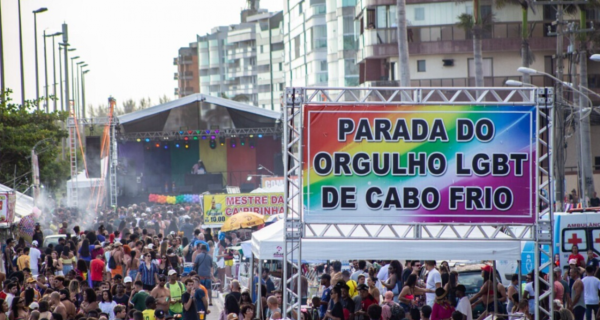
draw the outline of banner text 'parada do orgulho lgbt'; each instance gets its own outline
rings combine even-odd
[[[307,223],[484,223],[533,224],[535,220],[535,208],[536,114],[533,106],[328,106],[309,105],[304,107],[304,159],[303,176],[304,198],[304,218]]]

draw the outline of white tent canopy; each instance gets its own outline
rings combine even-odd
[[[15,221],[18,221],[19,219],[32,213],[34,206],[33,198],[17,191],[16,194],[15,218]],[[0,184],[0,192],[12,191],[13,189],[7,186]]]
[[[452,235],[448,234],[443,240],[404,240],[394,239],[390,240],[360,239],[302,239],[302,260],[325,260],[338,259],[342,260],[359,259],[385,260],[392,259],[412,259],[427,260],[431,259],[442,260],[510,260],[515,261],[521,259],[521,245],[519,241],[511,240],[490,240],[486,241],[472,240],[466,240],[452,239]],[[260,259],[272,259],[281,260],[283,256],[283,244],[284,220],[280,220],[252,234],[251,249],[254,256]],[[455,228],[468,228],[459,226]]]

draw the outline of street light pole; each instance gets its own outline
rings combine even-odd
[[[593,110],[593,104],[589,97],[581,91],[584,87],[580,86],[580,91],[574,88],[571,83],[567,83],[547,73],[524,67],[519,67],[518,71],[522,73],[532,75],[537,74],[546,76],[558,82],[561,86],[565,86],[578,94],[580,98],[578,121],[578,130],[579,142],[577,146],[578,147],[579,161],[579,183],[581,204],[583,209],[587,208],[586,195],[586,185],[588,180],[593,181],[593,177],[588,176],[585,171],[585,167],[591,164],[586,162],[587,155],[591,160],[590,147],[586,149],[584,145],[584,133],[582,129],[583,115],[584,108],[583,107],[583,99],[586,99],[590,107],[590,111]],[[559,172],[558,174],[565,174]]]
[[[76,112],[75,105],[75,94],[76,94],[75,90],[75,86],[74,67],[74,60],[81,58],[78,56],[77,56],[70,58],[71,60],[71,92],[73,96],[73,112],[74,116]],[[68,101],[68,102],[70,106],[70,101]]]
[[[25,106],[25,86],[24,71],[23,50],[22,32],[21,5],[21,0],[18,0],[18,10],[19,32],[19,36],[20,58],[20,65],[21,87],[21,107],[24,108]]]
[[[3,41],[2,21],[1,6],[1,2],[0,4],[0,101],[4,100],[3,99],[3,95],[5,91],[5,72],[4,62]]]
[[[85,74],[86,74],[91,70],[86,70],[84,71],[83,71],[81,76],[82,78],[82,109],[81,107],[82,114],[82,118],[84,119],[86,118],[86,114],[85,95]]]
[[[78,113],[78,117],[81,117],[80,94],[80,87],[81,69],[81,65],[85,63],[84,61],[81,61],[77,63],[77,87],[76,85],[77,90],[76,93],[77,91],[76,109]]]
[[[43,36],[44,42],[44,56],[45,76],[45,105],[46,113],[49,113],[48,86],[48,79],[47,60],[46,40],[46,30],[44,30],[44,38]]]
[[[47,8],[41,8],[33,11],[34,19],[34,35],[35,63],[36,85],[36,105],[38,110],[40,109],[39,106],[39,77],[38,58],[38,54],[37,39],[38,41],[37,32],[37,14],[40,13],[47,11]],[[44,42],[45,40],[45,30],[44,32]],[[44,49],[45,47],[45,41],[44,43]],[[20,0],[19,1],[19,6],[20,4]]]
[[[63,34],[61,32],[57,32],[51,35],[48,35],[48,37],[52,37],[53,45],[52,49],[53,55],[52,53],[53,65],[53,86],[54,106],[54,112],[58,111],[57,110],[57,98],[56,85],[57,87],[56,78],[56,67],[55,50],[56,52],[55,43],[56,43],[55,38],[55,37]],[[62,91],[61,93],[61,102],[62,100]],[[62,89],[62,85],[61,83],[61,87]],[[60,53],[59,56],[60,57]],[[59,59],[60,62],[60,58]]]

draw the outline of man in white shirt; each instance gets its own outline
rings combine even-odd
[[[425,261],[425,267],[428,272],[426,284],[426,288],[434,291],[438,288],[442,288],[442,281],[441,276],[439,272],[435,267],[436,265],[436,261]],[[433,307],[434,302],[436,297],[435,293],[426,293],[426,301],[427,305]]]
[[[595,267],[592,265],[587,265],[586,270],[587,275],[582,279],[584,290],[584,302],[586,306],[586,320],[592,320],[592,314],[597,315],[599,309],[599,305],[600,301],[599,299],[598,290],[600,290],[600,280],[594,276],[595,272]]]
[[[38,250],[39,242],[34,240],[32,243],[32,248],[31,246],[29,254],[30,260],[30,265],[29,267],[31,271],[31,275],[36,276],[39,274],[39,270],[38,263],[39,265],[39,260],[41,257],[41,253],[39,249]]]
[[[463,285],[457,285],[455,289],[456,296],[459,300],[458,305],[457,303],[456,311],[458,311],[463,314],[463,319],[469,320],[473,320],[472,315],[472,309],[471,304],[469,299],[466,295],[466,287]]]
[[[383,281],[387,281],[389,277],[389,270],[388,272],[389,266],[389,261],[385,261],[385,265],[381,267],[377,275],[377,279]],[[377,281],[376,286],[380,291],[381,294],[385,294],[385,293],[388,289],[383,286],[382,286],[380,281]]]

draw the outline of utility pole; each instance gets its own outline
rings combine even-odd
[[[565,123],[563,87],[562,83],[556,86],[556,105],[554,118],[556,122],[556,131],[554,144],[556,152],[554,162],[555,166],[556,188],[557,192],[555,198],[560,206],[560,210],[562,210],[565,193],[565,156],[566,152],[565,135]],[[557,46],[556,53],[556,77],[562,81],[563,81],[563,71],[564,67],[563,62],[563,19],[564,9],[562,4],[557,4],[556,27]]]

